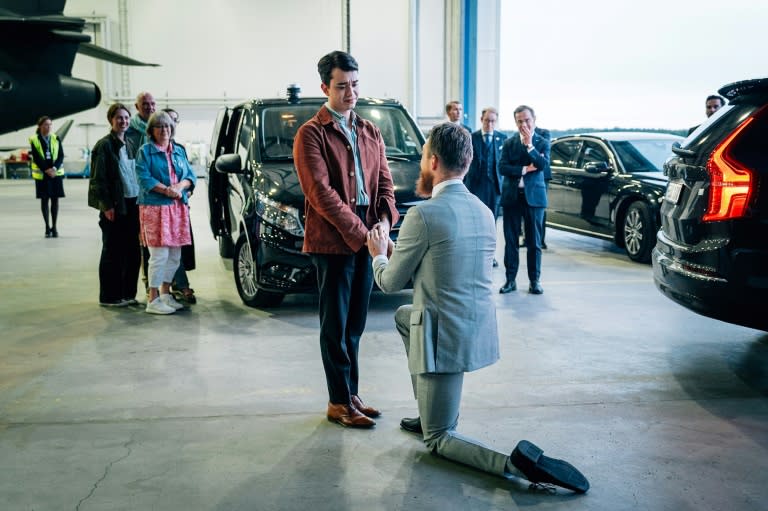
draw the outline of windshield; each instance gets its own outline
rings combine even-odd
[[[640,140],[613,141],[612,144],[623,164],[625,171],[630,173],[637,172],[661,172],[663,165],[666,160],[672,153],[672,145],[677,139],[643,139]]]
[[[293,142],[297,129],[317,113],[318,105],[286,105],[265,108],[262,113],[261,123],[262,127],[260,141],[264,160],[277,160],[292,159]],[[354,110],[362,117],[374,123],[380,129],[385,144],[387,157],[397,157],[417,160],[421,157],[422,143],[416,127],[407,115],[400,109],[384,105],[360,105]]]

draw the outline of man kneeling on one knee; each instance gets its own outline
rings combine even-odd
[[[403,429],[421,434],[429,450],[445,458],[505,477],[521,476],[535,483],[550,483],[581,493],[588,491],[589,484],[585,477],[569,463],[542,455],[542,450],[527,440],[520,441],[511,454],[503,454],[457,432],[460,403],[464,373],[494,364],[500,356],[491,274],[496,242],[494,214],[463,185],[462,180],[472,159],[471,135],[461,127],[450,123],[443,123],[433,128],[423,151],[417,193],[430,199],[410,208],[403,222],[394,250],[387,234],[374,229],[368,235],[368,248],[372,256],[375,282],[386,293],[399,291],[413,278],[413,304],[400,307],[395,314],[395,323],[404,343],[420,418],[402,420]]]

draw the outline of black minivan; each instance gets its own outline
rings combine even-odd
[[[210,227],[219,244],[221,257],[233,257],[234,280],[242,302],[253,307],[275,307],[281,304],[286,294],[313,292],[317,289],[315,271],[309,257],[302,252],[304,232],[304,197],[293,162],[293,140],[297,129],[314,115],[328,99],[323,97],[299,98],[296,90],[289,89],[288,98],[260,99],[221,109],[215,124],[207,168]],[[357,114],[377,125],[385,142],[387,159],[394,183],[396,204],[402,218],[410,205],[421,201],[415,195],[415,183],[418,177],[424,136],[405,108],[397,101],[360,97],[355,110]],[[396,239],[399,228],[399,223],[391,229],[391,238]]]
[[[652,256],[654,280],[658,289],[674,301],[696,312],[723,321],[768,331],[768,78],[737,82],[725,86],[718,91],[730,101],[679,144],[673,147],[674,156],[665,163],[664,170],[669,179],[661,210],[661,226]]]

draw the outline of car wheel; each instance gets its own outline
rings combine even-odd
[[[254,252],[245,236],[241,236],[235,246],[233,268],[236,285],[238,293],[243,303],[251,307],[260,308],[278,307],[283,302],[284,294],[271,292],[263,290],[258,287],[258,268],[254,256]]]
[[[624,217],[623,228],[623,238],[626,251],[630,259],[637,262],[641,262],[645,263],[650,261],[651,252],[655,241],[655,228],[650,209],[646,203],[640,201],[636,201],[630,205]]]

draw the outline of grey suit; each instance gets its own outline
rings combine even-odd
[[[495,221],[492,212],[460,182],[449,183],[434,197],[410,209],[404,219],[396,247],[389,262],[381,258],[374,258],[374,279],[383,292],[394,292],[401,289],[413,278],[413,304],[400,307],[395,314],[396,324],[404,342],[427,447],[436,454],[498,475],[507,476],[517,471],[508,466],[508,455],[497,452],[456,432],[464,372],[476,370],[498,361],[498,336],[491,278],[492,262],[496,241]]]

